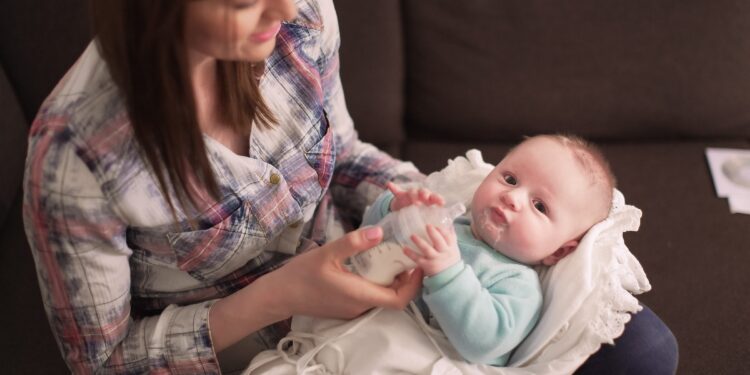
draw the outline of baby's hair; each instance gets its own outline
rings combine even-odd
[[[557,134],[547,134],[537,136],[539,137],[546,137],[557,141],[570,150],[576,160],[585,172],[591,176],[593,184],[598,194],[602,200],[600,203],[602,204],[597,221],[605,219],[609,214],[611,207],[613,195],[613,189],[616,188],[616,178],[612,171],[609,163],[600,149],[594,144],[576,135],[559,133]],[[526,140],[534,137],[525,137]]]

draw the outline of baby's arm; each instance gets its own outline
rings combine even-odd
[[[426,278],[423,283],[425,289],[423,298],[449,340],[459,353],[469,362],[493,365],[505,365],[512,350],[520,344],[533,327],[538,318],[542,302],[541,292],[536,274],[530,269],[526,272],[517,272],[513,270],[492,275],[482,274],[484,286],[472,268],[461,261],[435,276]]]
[[[366,210],[363,216],[362,225],[375,225],[390,212],[396,211],[413,204],[432,205],[438,205],[443,206],[444,200],[440,195],[425,188],[413,188],[405,190],[390,182],[386,184],[387,190],[380,195]]]

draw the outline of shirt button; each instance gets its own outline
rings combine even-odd
[[[270,176],[269,181],[271,184],[276,185],[280,182],[281,178],[277,173],[272,173]]]

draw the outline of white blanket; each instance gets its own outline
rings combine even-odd
[[[454,351],[443,334],[425,324],[419,315],[409,311],[393,311],[376,309],[354,320],[346,321],[295,316],[292,322],[292,332],[281,342],[276,350],[265,351],[254,358],[244,374],[293,374],[297,373],[386,374],[570,374],[604,343],[610,343],[621,334],[631,314],[641,309],[634,295],[650,290],[650,285],[641,266],[625,245],[622,233],[638,230],[642,211],[625,203],[623,195],[616,189],[613,200],[613,207],[608,218],[592,227],[583,238],[576,250],[553,267],[538,269],[545,299],[541,317],[536,327],[515,351],[506,368],[468,364]],[[473,192],[494,165],[483,162],[480,151],[470,149],[466,155],[449,161],[447,167],[428,176],[425,185],[444,196],[447,204],[461,202],[468,206]]]

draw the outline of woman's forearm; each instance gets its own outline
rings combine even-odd
[[[279,269],[265,275],[239,291],[218,301],[210,308],[209,321],[214,350],[219,352],[247,335],[275,322],[285,319],[295,314],[342,319],[350,319],[375,306],[403,309],[419,290],[421,283],[421,271],[403,275],[390,287],[379,286],[349,272],[342,264],[349,257],[374,246],[382,240],[382,230],[376,226],[351,232],[335,241],[296,256]]]
[[[269,325],[287,318],[291,315],[278,300],[280,295],[269,281],[271,275],[266,275],[240,290],[216,302],[211,308],[209,315],[209,325],[214,349],[217,353],[230,346],[244,337]]]

